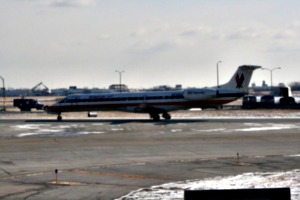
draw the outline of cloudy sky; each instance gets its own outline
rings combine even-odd
[[[224,83],[229,80],[239,65],[248,64],[259,65],[271,69],[279,67],[282,69],[273,71],[273,85],[281,82],[288,83],[300,80],[300,16],[299,12],[300,0],[245,0],[241,1],[233,0],[74,0],[1,0],[0,7],[0,75],[5,79],[6,87],[21,88],[30,88],[42,81],[46,85],[51,88],[68,87],[72,85],[79,87],[93,87],[106,88],[111,84],[119,83],[119,75],[116,70],[125,71],[122,75],[122,82],[133,88],[142,88],[160,85],[170,85],[181,84],[185,87],[200,87],[217,85],[216,62],[223,61],[219,64],[220,74],[220,83]],[[263,79],[270,84],[270,71],[256,70],[251,80],[260,86]]]

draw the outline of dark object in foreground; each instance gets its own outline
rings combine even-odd
[[[243,189],[221,190],[188,190],[184,192],[184,199],[187,200],[290,200],[291,198],[290,192],[290,188],[269,188],[267,189]]]

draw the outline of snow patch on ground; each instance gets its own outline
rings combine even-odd
[[[250,123],[245,123],[244,125],[250,126],[249,128],[239,129],[234,130],[237,131],[256,131],[273,130],[280,130],[285,129],[300,128],[300,126],[297,124],[277,124],[273,123],[265,124],[254,123],[256,124]]]
[[[192,129],[192,131],[199,132],[217,132],[226,131],[226,129],[224,128],[219,128],[215,129]]]
[[[181,132],[183,130],[181,129],[172,129],[171,132]]]
[[[157,186],[153,186],[150,188],[143,188],[132,192],[127,195],[120,198],[117,200],[140,200],[144,199],[159,200],[163,199],[166,200],[179,200],[184,199],[184,190],[199,190],[222,189],[244,189],[267,188],[278,188],[289,187],[291,190],[291,200],[300,200],[300,169],[290,171],[282,172],[246,173],[234,176],[219,177],[203,179],[204,180],[191,180],[179,182],[165,184]]]

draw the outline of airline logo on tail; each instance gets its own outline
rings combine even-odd
[[[236,88],[240,88],[239,89],[244,87],[242,86],[244,81],[244,74],[241,74],[241,78],[237,72],[235,79],[236,79],[236,84],[237,84]]]

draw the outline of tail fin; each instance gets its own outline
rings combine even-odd
[[[249,65],[241,65],[243,66],[239,66],[239,67],[232,77],[229,82],[220,86],[219,87],[219,88],[229,90],[234,90],[239,92],[243,92],[247,93],[248,92],[248,88],[252,75],[253,71],[256,69],[261,68],[261,66]]]

